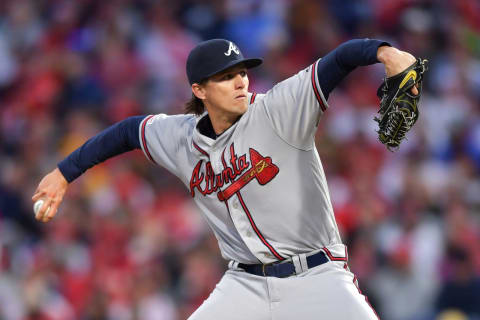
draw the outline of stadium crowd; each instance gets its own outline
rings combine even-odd
[[[385,72],[381,64],[357,69],[329,96],[330,108],[320,122],[316,143],[325,169],[338,224],[349,251],[350,267],[360,280],[360,286],[383,320],[443,320],[480,319],[480,3],[476,0],[340,0],[106,0],[5,0],[0,2],[0,320],[140,319],[185,320],[209,294],[226,269],[215,240],[183,185],[172,175],[148,162],[139,150],[112,159],[92,169],[72,183],[56,218],[46,225],[34,220],[31,197],[41,177],[54,168],[58,161],[107,126],[134,114],[183,113],[183,105],[191,95],[185,73],[185,60],[191,48],[200,40],[222,37],[235,41],[246,56],[264,56],[264,66],[250,73],[251,91],[264,92],[350,38],[379,38],[430,61],[418,123],[398,152],[390,153],[378,142],[373,119],[378,109],[376,90]]]

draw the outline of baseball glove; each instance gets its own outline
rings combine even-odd
[[[416,62],[399,74],[386,78],[378,89],[377,96],[381,99],[380,103],[379,116],[373,119],[379,123],[379,129],[377,132],[379,136],[379,140],[392,152],[398,149],[407,132],[412,128],[419,116],[418,104],[420,99],[423,76],[427,68],[428,61],[423,59],[418,58]],[[419,94],[415,95],[410,91],[415,84]]]

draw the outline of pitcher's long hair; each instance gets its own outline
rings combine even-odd
[[[200,115],[204,113],[205,109],[205,107],[201,99],[197,98],[192,92],[192,96],[190,100],[185,103],[184,110],[185,114],[191,114]]]

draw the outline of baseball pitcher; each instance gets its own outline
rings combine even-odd
[[[355,275],[349,271],[347,249],[342,243],[335,220],[324,171],[315,145],[314,136],[323,114],[328,111],[328,95],[346,75],[357,67],[382,62],[385,66],[387,76],[379,91],[382,105],[379,121],[379,140],[390,148],[396,147],[409,129],[418,116],[418,102],[425,62],[382,41],[367,39],[352,40],[344,43],[321,59],[276,85],[263,95],[249,92],[248,69],[261,65],[262,59],[247,59],[233,42],[221,38],[200,43],[191,52],[185,66],[193,97],[187,104],[187,113],[182,115],[160,114],[128,118],[99,133],[59,163],[57,168],[43,178],[31,200],[45,201],[35,215],[38,220],[48,222],[54,217],[69,184],[92,166],[114,156],[137,148],[142,149],[147,159],[167,169],[181,180],[205,217],[218,241],[222,256],[229,261],[229,268],[210,296],[189,319],[195,320],[218,319],[280,320],[287,319],[377,319],[377,315],[359,289]]]

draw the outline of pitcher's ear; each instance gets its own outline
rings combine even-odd
[[[194,95],[195,96],[200,99],[203,100],[206,98],[206,92],[204,86],[201,85],[197,83],[193,83],[191,88]]]

